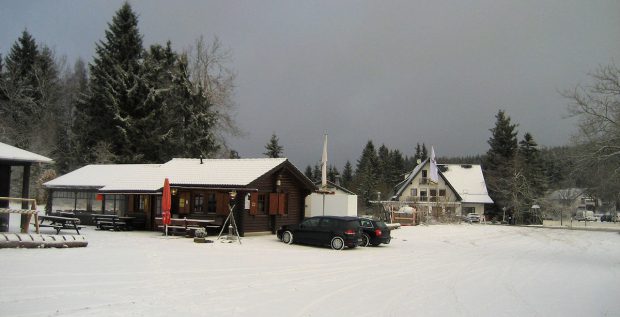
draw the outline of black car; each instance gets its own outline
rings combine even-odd
[[[384,222],[364,218],[360,218],[360,224],[363,230],[362,239],[360,246],[366,246],[370,245],[377,246],[381,244],[389,244],[391,240],[390,230]]]
[[[320,245],[327,245],[336,250],[341,250],[345,247],[354,248],[358,246],[361,241],[362,231],[360,225],[359,218],[354,217],[318,216],[306,219],[300,223],[295,225],[287,225],[283,226],[276,232],[278,239],[288,244],[294,243]]]
[[[600,221],[603,222],[616,222],[616,221],[613,217],[612,215],[604,215],[600,217]]]

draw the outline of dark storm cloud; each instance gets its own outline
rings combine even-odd
[[[464,155],[484,153],[497,109],[505,109],[522,132],[530,131],[541,145],[566,145],[573,130],[572,121],[566,119],[566,101],[557,92],[587,80],[586,73],[620,58],[620,4],[616,1],[449,1],[337,1],[218,1],[131,1],[140,16],[140,29],[147,44],[171,40],[177,49],[184,49],[203,33],[207,38],[217,35],[233,53],[231,65],[237,72],[238,123],[249,135],[230,142],[244,157],[260,157],[273,131],[278,135],[288,157],[301,168],[320,161],[322,134],[328,130],[330,160],[340,168],[347,159],[354,163],[368,139],[411,155],[417,141],[434,145],[438,155]],[[122,1],[56,1],[52,2],[7,2],[0,12],[0,50],[4,55],[25,27],[38,39],[73,61],[78,55],[90,62],[94,49],[94,43],[103,38],[106,25]]]

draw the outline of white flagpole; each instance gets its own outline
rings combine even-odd
[[[438,170],[435,155],[434,149],[435,148],[431,147],[430,170],[430,178],[434,183],[438,183]]]
[[[327,154],[327,133],[325,133],[324,138],[323,152],[322,157],[321,164],[322,174],[321,181],[322,189],[325,189],[327,185],[327,159],[328,161]]]

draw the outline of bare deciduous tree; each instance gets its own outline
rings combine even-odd
[[[194,85],[203,91],[214,106],[214,110],[218,113],[216,133],[216,137],[223,153],[229,154],[230,150],[227,145],[226,136],[240,136],[244,134],[236,124],[235,119],[237,105],[234,100],[235,85],[234,83],[236,76],[235,72],[230,68],[229,64],[232,58],[232,54],[230,50],[224,48],[218,37],[214,37],[211,42],[207,42],[202,35],[185,52],[188,58],[190,78]]]
[[[569,109],[570,116],[578,118],[578,133],[574,139],[580,150],[577,159],[577,167],[585,172],[587,184],[590,191],[605,200],[619,202],[620,182],[620,70],[614,63],[610,65],[601,67],[591,74],[592,84],[585,86],[580,85],[571,90],[563,92],[562,95],[570,100]]]

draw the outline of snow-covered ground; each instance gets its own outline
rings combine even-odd
[[[230,243],[197,244],[186,238],[165,238],[154,232],[102,232],[87,228],[83,230],[90,243],[86,248],[62,249],[0,249],[0,316],[413,316],[620,316],[620,234],[614,233],[463,224],[408,227],[393,231],[392,243],[386,246],[337,251],[326,248],[283,244],[273,236],[244,237],[242,245]]]

